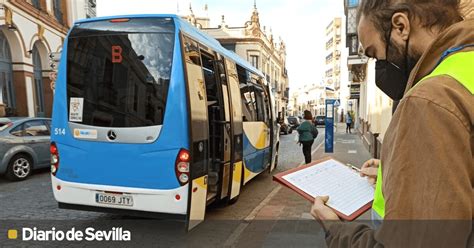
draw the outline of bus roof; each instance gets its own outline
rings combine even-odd
[[[221,46],[221,44],[214,38],[206,34],[178,16],[174,14],[141,14],[139,15],[126,15],[112,16],[100,17],[85,19],[77,20],[74,24],[91,22],[114,19],[125,18],[170,18],[174,19],[177,27],[179,29],[196,40],[211,48],[211,49],[232,60],[249,71],[263,78],[265,76],[259,70],[254,67],[248,62],[235,53]]]

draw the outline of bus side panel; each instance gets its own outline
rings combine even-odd
[[[244,136],[244,153],[244,184],[264,170],[265,168],[264,162],[265,154],[269,152],[267,132],[267,128],[265,123],[261,122],[243,122]]]

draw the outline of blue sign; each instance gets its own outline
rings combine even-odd
[[[333,153],[334,147],[334,103],[338,100],[334,99],[326,99],[326,108],[325,129],[325,153]]]

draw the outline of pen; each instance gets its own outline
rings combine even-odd
[[[362,171],[357,167],[354,166],[350,164],[348,164],[346,165],[357,172],[358,172]]]

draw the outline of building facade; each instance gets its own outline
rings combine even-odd
[[[70,15],[76,1],[52,0],[0,0],[0,116],[51,116],[53,95],[50,76],[55,71],[54,64],[50,60],[50,55],[61,52],[63,42],[74,17]]]
[[[359,4],[359,0],[344,0],[346,20],[346,46],[348,47],[347,68],[349,72],[350,106],[354,111],[357,131],[361,137],[364,144],[371,153],[372,157],[379,158],[380,156],[381,145],[383,142],[383,138],[392,117],[393,101],[380,90],[377,87],[375,83],[375,60],[369,59],[363,55],[363,51],[360,45],[357,30],[357,21],[356,23],[357,8]]]
[[[326,49],[324,81],[325,83],[325,95],[327,99],[337,99],[340,105],[335,110],[337,114],[335,117],[335,121],[343,122],[348,109],[349,91],[347,70],[341,66],[343,66],[347,58],[347,49],[345,46],[345,36],[342,36],[345,24],[343,18],[337,17],[330,21],[325,31],[326,40],[325,49]],[[325,100],[319,108],[325,115]]]
[[[284,42],[280,38],[277,42],[274,38],[271,30],[267,31],[265,27],[262,28],[259,19],[259,14],[255,4],[253,11],[249,20],[242,27],[231,27],[226,24],[224,16],[222,16],[221,24],[214,28],[209,26],[209,18],[205,15],[202,17],[196,17],[190,7],[190,15],[182,17],[195,26],[216,39],[226,48],[236,53],[264,73],[267,81],[271,86],[275,100],[275,110],[278,116],[282,118],[288,115],[287,111],[289,98],[289,80],[286,65],[286,47]],[[204,10],[207,11],[207,5]]]
[[[288,107],[289,115],[294,116],[298,116],[302,117],[305,110],[309,110],[312,113],[313,117],[320,116],[325,116],[325,100],[330,97],[326,96],[327,88],[324,81],[317,83],[307,83],[302,87],[292,91]]]

